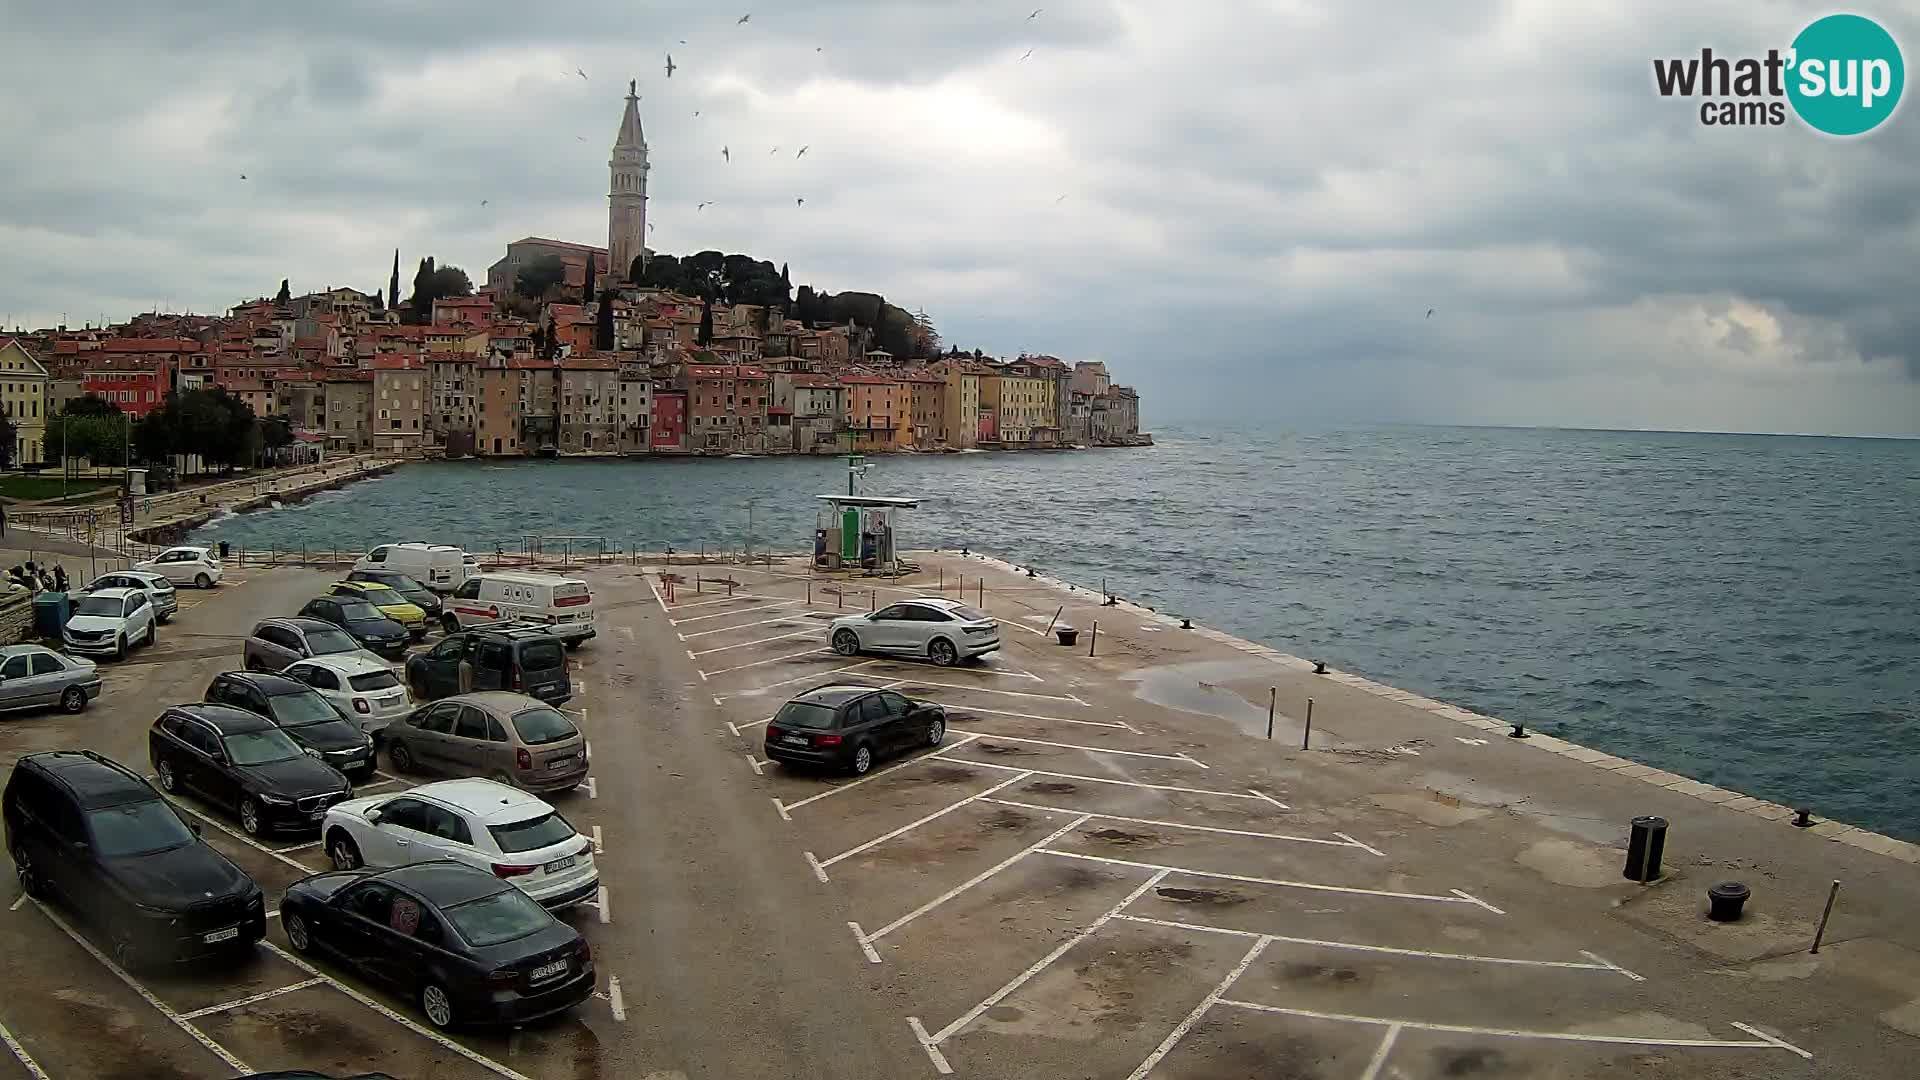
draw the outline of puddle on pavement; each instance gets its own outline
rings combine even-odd
[[[1000,809],[987,817],[983,822],[983,827],[995,829],[1012,830],[1021,828],[1031,820],[1028,816],[1009,809]]]
[[[1078,791],[1078,786],[1072,783],[1059,781],[1043,781],[1027,785],[1027,790],[1043,794],[1068,794]]]
[[[1268,713],[1264,707],[1255,705],[1223,684],[1258,676],[1265,660],[1232,661],[1207,661],[1145,669],[1122,677],[1138,683],[1134,697],[1157,706],[1226,720],[1245,733],[1265,736]],[[1291,726],[1292,720],[1282,717],[1281,721]]]
[[[1475,779],[1448,772],[1432,772],[1422,778],[1422,784],[1431,791],[1476,806],[1499,809],[1531,819],[1551,830],[1595,844],[1611,846],[1622,843],[1625,837],[1625,823],[1565,812],[1535,793],[1497,787]]]
[[[1248,897],[1242,894],[1226,890],[1167,887],[1158,887],[1155,892],[1160,898],[1174,902],[1220,907],[1237,905],[1246,902]]]
[[[1130,832],[1115,828],[1103,828],[1086,834],[1090,837],[1107,843],[1125,846],[1158,843],[1161,838],[1152,834]]]

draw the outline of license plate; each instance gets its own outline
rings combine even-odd
[[[787,735],[782,737],[782,742],[788,744],[803,746],[808,745],[808,740],[805,736],[797,735]]]
[[[576,758],[572,756],[559,759],[549,762],[548,768],[551,770],[563,769],[571,766],[575,762]]]
[[[543,864],[543,870],[548,873],[554,873],[571,868],[576,864],[576,857],[572,855]]]
[[[559,960],[533,969],[529,975],[531,981],[539,981],[563,974],[568,970],[567,960]]]
[[[231,940],[238,937],[240,930],[237,926],[208,933],[203,936],[203,942],[210,944]]]

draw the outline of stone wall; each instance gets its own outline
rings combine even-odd
[[[30,638],[33,632],[33,617],[32,594],[28,589],[0,586],[4,591],[0,593],[0,645],[18,644]]]

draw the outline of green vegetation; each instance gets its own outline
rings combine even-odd
[[[436,266],[434,258],[429,256],[421,260],[413,282],[413,292],[406,302],[415,321],[421,323],[430,322],[434,300],[449,297],[467,297],[473,294],[472,282],[465,271],[455,265]]]
[[[12,475],[0,476],[0,496],[25,501],[35,501],[60,498],[64,495],[77,495],[103,488],[118,486],[121,482],[118,477],[74,477],[64,481],[58,474],[50,475]]]

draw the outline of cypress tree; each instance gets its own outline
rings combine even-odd
[[[390,310],[397,310],[399,306],[399,250],[396,246],[393,259],[391,275],[388,290],[386,306]]]

